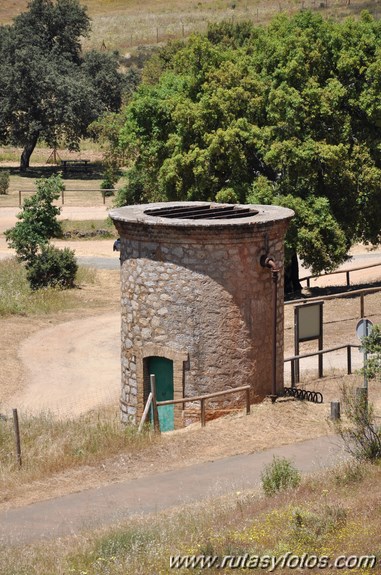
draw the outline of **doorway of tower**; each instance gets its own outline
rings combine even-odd
[[[173,361],[163,357],[152,356],[147,358],[148,375],[154,374],[156,378],[156,391],[157,401],[165,401],[174,399],[173,365]],[[161,431],[169,431],[174,429],[174,405],[159,406],[158,408],[159,422]],[[152,410],[151,412],[151,421],[152,419]]]

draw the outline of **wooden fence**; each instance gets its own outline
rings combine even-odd
[[[106,200],[106,193],[109,192],[117,193],[117,190],[113,189],[102,189],[98,188],[96,189],[68,189],[62,190],[60,196],[61,200],[61,204],[64,205],[65,203],[65,193],[68,192],[68,193],[73,192],[79,193],[86,192],[100,192],[102,195],[103,203],[105,206]],[[22,208],[22,194],[25,193],[33,194],[36,193],[36,190],[28,189],[18,190],[19,202],[19,207]]]
[[[148,397],[142,417],[139,426],[139,430],[140,432],[148,415],[150,406],[152,405],[153,413],[154,432],[160,433],[160,427],[157,408],[161,406],[178,404],[182,403],[183,407],[186,403],[190,403],[200,401],[201,425],[204,428],[206,424],[206,402],[210,399],[244,391],[246,392],[246,415],[250,415],[250,385],[242,386],[235,388],[198,396],[186,397],[164,401],[156,401],[156,380],[155,375],[151,374],[150,377],[151,391]]]

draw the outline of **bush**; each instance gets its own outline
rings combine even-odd
[[[50,238],[60,236],[61,232],[61,227],[57,217],[60,213],[60,208],[53,205],[54,200],[58,199],[64,187],[62,180],[60,176],[52,176],[48,179],[43,178],[36,181],[37,190],[35,194],[30,198],[25,199],[22,211],[16,216],[19,220],[13,228],[5,231],[5,237],[10,247],[16,250],[17,256],[19,260],[27,262],[27,265],[31,264],[41,247],[47,245]]]
[[[44,287],[58,287],[62,289],[73,288],[78,267],[74,253],[74,251],[67,248],[61,250],[49,245],[42,247],[41,251],[27,266],[27,278],[32,289],[35,290]]]
[[[224,203],[233,204],[239,203],[239,199],[237,194],[233,188],[222,188],[216,195],[216,202],[220,203]]]
[[[285,458],[279,458],[274,456],[272,463],[265,467],[265,469],[261,476],[263,490],[268,497],[278,492],[286,489],[295,488],[299,485],[301,478],[299,471],[295,468],[291,462]]]
[[[101,190],[103,190],[102,194],[106,197],[114,196],[115,194],[114,189],[115,187],[113,178],[109,176],[106,174],[103,180],[100,185]]]
[[[10,173],[9,171],[1,171],[0,174],[0,195],[5,195],[9,192]]]
[[[381,429],[375,422],[374,410],[372,405],[368,403],[366,393],[359,395],[353,392],[343,389],[343,396],[344,410],[347,417],[347,422],[337,422],[336,426],[337,430],[343,441],[346,451],[359,461],[368,461],[373,462],[381,459]]]

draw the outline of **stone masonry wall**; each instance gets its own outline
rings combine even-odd
[[[147,393],[144,389],[144,358],[154,354],[174,360],[174,385],[175,397],[201,395],[250,384],[252,401],[258,401],[271,392],[272,338],[272,286],[271,271],[260,266],[260,256],[268,253],[283,270],[283,242],[288,219],[262,223],[256,227],[234,226],[221,226],[218,230],[206,227],[179,228],[162,224],[153,226],[113,220],[121,236],[122,350],[122,388],[121,401],[124,420],[137,420],[142,414]],[[283,388],[283,272],[278,287],[277,362],[277,389]],[[243,394],[234,394],[210,405],[216,409],[242,402]],[[181,406],[175,406],[175,427],[183,425]]]

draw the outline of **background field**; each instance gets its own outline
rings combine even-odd
[[[91,36],[83,42],[86,49],[95,48],[119,49],[123,55],[140,45],[154,44],[173,38],[185,37],[196,31],[205,30],[208,23],[229,19],[240,20],[249,19],[260,24],[267,22],[277,13],[282,12],[293,13],[301,9],[313,9],[331,17],[338,18],[359,14],[365,8],[377,17],[381,15],[381,4],[379,0],[280,0],[276,1],[256,0],[208,0],[187,2],[183,0],[149,0],[143,3],[136,0],[88,0],[83,2],[88,8],[88,12],[93,22]],[[0,8],[0,23],[10,23],[13,17],[25,10],[28,0],[2,0]]]

